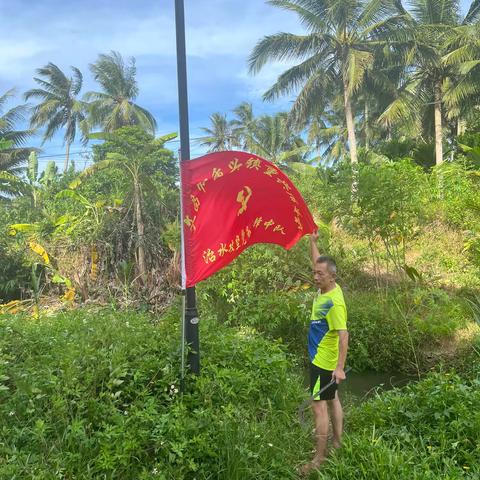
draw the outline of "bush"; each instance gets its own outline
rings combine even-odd
[[[337,213],[342,224],[350,233],[368,241],[372,251],[373,261],[379,261],[375,258],[377,247],[376,243],[381,242],[385,248],[388,260],[392,261],[396,268],[401,271],[405,264],[406,245],[412,240],[419,223],[419,218],[423,210],[423,188],[426,184],[426,177],[419,167],[414,165],[407,159],[395,162],[379,160],[368,164],[360,164],[358,172],[355,177],[349,165],[340,171],[337,198]],[[352,196],[352,183],[356,179],[356,194]]]
[[[0,303],[6,303],[9,301],[18,299],[22,297],[22,293],[30,287],[30,276],[31,268],[28,268],[26,260],[22,252],[18,251],[7,250],[0,242]]]
[[[457,330],[466,326],[472,317],[464,301],[440,289],[424,287],[410,283],[408,288],[392,288],[384,290],[353,290],[345,289],[350,337],[348,357],[348,364],[356,370],[393,371],[415,372],[431,367],[431,348],[439,347],[439,354],[434,357],[450,361],[442,356],[441,344],[444,340],[452,338]],[[281,341],[301,364],[308,363],[306,342],[309,325],[311,306],[315,293],[307,283],[287,291],[277,291],[240,296],[229,304],[225,312],[226,320],[230,325],[251,327],[268,338]]]
[[[407,359],[411,359],[412,353],[407,331],[393,303],[375,292],[356,292],[352,297],[347,297],[348,319],[348,326],[350,334],[348,364],[358,371],[368,370],[383,371],[397,371],[413,368]]]
[[[391,479],[420,480],[446,478],[453,479],[462,478],[475,479],[480,477],[480,451],[478,447],[478,439],[480,435],[480,379],[468,383],[455,374],[431,374],[424,380],[400,390],[391,391],[350,411],[346,428],[350,433],[346,436],[343,450],[322,469],[318,479],[356,480]]]
[[[306,342],[310,317],[311,299],[302,294],[278,291],[263,295],[245,297],[236,302],[228,315],[229,323],[233,325],[248,325],[265,334],[272,339],[278,339],[297,355],[306,354]]]
[[[380,292],[357,291],[346,296],[349,319],[348,324],[350,335],[348,362],[357,371],[369,370],[384,371],[412,371],[423,370],[428,366],[423,355],[428,349],[454,334],[456,330],[465,326],[469,320],[469,314],[462,300],[448,294],[444,290],[415,287],[408,290],[391,289]]]
[[[435,168],[432,177],[432,183],[435,187],[432,191],[433,197],[431,202],[438,202],[445,219],[448,224],[454,227],[477,231],[480,227],[478,214],[480,206],[480,197],[479,190],[478,171],[470,170],[463,162],[456,162],[452,163],[447,163]]]
[[[299,382],[290,375],[288,360],[280,347],[257,336],[247,329],[233,330],[202,319],[202,376],[188,380],[188,391],[181,397],[178,392],[179,354],[179,332],[178,311],[173,311],[156,326],[144,315],[106,311],[95,313],[78,311],[38,321],[14,316],[0,318],[0,478],[153,479],[195,479],[295,478],[294,469],[310,437],[295,423],[295,409],[304,394]]]
[[[31,268],[26,259],[24,246],[13,238],[7,235],[8,229],[8,225],[15,222],[15,218],[7,204],[0,204],[0,304],[8,302],[8,301],[21,298],[23,292],[30,287],[30,276]]]

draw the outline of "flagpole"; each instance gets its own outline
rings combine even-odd
[[[179,108],[180,130],[180,163],[190,160],[189,128],[188,113],[187,78],[186,63],[185,26],[184,4],[183,0],[175,0],[176,45],[177,55],[177,69]],[[182,342],[188,344],[187,363],[190,371],[195,374],[200,374],[200,368],[199,331],[198,324],[199,320],[196,305],[196,298],[195,287],[190,287],[185,289],[186,300],[186,304],[183,322],[183,329]],[[185,261],[186,247],[183,241],[183,212],[182,210],[181,220],[182,242],[182,265]],[[184,281],[182,277],[182,288],[185,288]]]

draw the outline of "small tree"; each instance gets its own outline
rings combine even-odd
[[[83,180],[101,170],[119,170],[129,178],[130,189],[128,193],[131,197],[136,238],[136,257],[137,273],[142,282],[146,282],[147,272],[147,266],[145,236],[145,193],[149,192],[154,195],[158,196],[157,185],[152,182],[151,177],[159,170],[163,170],[165,174],[163,180],[170,183],[172,189],[176,179],[173,156],[172,152],[164,148],[164,143],[176,137],[175,133],[156,138],[147,133],[140,127],[124,127],[112,133],[97,134],[93,137],[106,140],[103,145],[94,146],[95,155],[97,160],[95,164],[83,171],[77,179],[71,184],[71,188],[77,188]]]
[[[420,167],[414,165],[410,158],[395,162],[377,157],[372,163],[361,164],[358,173],[358,189],[356,193],[355,201],[352,201],[350,188],[352,175],[350,167],[343,172],[341,186],[339,193],[338,213],[343,224],[351,233],[367,240],[376,268],[378,267],[377,244],[379,240],[384,246],[388,260],[392,261],[397,271],[401,272],[405,271],[406,261],[405,257],[407,243],[412,237],[418,224],[423,205],[422,200],[422,185],[426,180],[425,176]]]

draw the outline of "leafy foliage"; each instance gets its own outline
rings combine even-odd
[[[350,412],[348,420],[348,428],[351,432],[347,437],[342,451],[322,469],[316,478],[356,479],[389,478],[393,477],[401,479],[476,478],[480,475],[477,439],[480,431],[480,391],[478,378],[469,382],[454,374],[443,373],[430,376],[423,381],[400,390],[385,393]]]
[[[340,174],[345,175],[341,181],[338,210],[341,221],[346,228],[367,240],[373,253],[375,242],[379,240],[383,243],[388,257],[399,271],[403,269],[406,263],[405,257],[407,244],[411,239],[419,225],[423,204],[422,193],[427,180],[419,169],[408,160],[397,162],[385,162],[380,159],[360,166],[357,174],[358,188],[352,202],[350,185],[352,180],[352,171],[348,169]]]
[[[179,357],[177,327],[177,315],[174,311],[158,325],[152,325],[146,316],[104,311],[92,313],[79,312],[44,319],[38,323],[11,317],[1,319],[0,416],[2,420],[1,440],[2,459],[0,474],[5,477],[17,475],[40,479],[56,471],[61,475],[87,479],[102,476],[119,478],[209,478],[212,472],[225,479],[257,478],[294,478],[294,465],[300,452],[294,445],[307,439],[299,426],[294,426],[295,404],[300,401],[302,389],[289,370],[286,356],[278,346],[262,340],[246,329],[236,331],[223,328],[220,337],[218,324],[207,322],[203,323],[204,366],[201,378],[187,380],[188,389],[182,398],[178,391]]]
[[[4,111],[5,106],[15,94],[15,90],[11,89],[4,94],[0,96],[0,172],[2,175],[19,176],[24,170],[24,166],[32,149],[25,148],[25,143],[32,134],[32,130],[18,130],[18,124],[25,121],[29,108],[25,105],[18,105],[9,109]],[[4,201],[10,199],[12,195],[15,195],[16,191],[10,184],[0,177],[0,201]]]

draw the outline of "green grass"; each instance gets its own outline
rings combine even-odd
[[[195,479],[199,480],[294,479],[297,465],[308,460],[313,446],[310,431],[302,429],[296,417],[296,408],[306,395],[299,376],[294,373],[292,358],[279,343],[266,339],[252,329],[227,327],[205,318],[201,324],[202,356],[202,376],[189,380],[187,392],[182,396],[178,393],[179,349],[179,313],[175,309],[155,324],[150,316],[128,312],[102,311],[97,313],[80,310],[36,321],[22,316],[0,317],[0,479]],[[480,368],[475,367],[478,357],[473,357],[467,376],[478,380],[465,380],[453,374],[435,374],[405,389],[388,392],[360,406],[347,408],[345,448],[315,476],[324,479],[397,479],[478,478],[480,461]]]
[[[429,376],[424,380],[402,389],[388,392],[350,411],[347,420],[347,433],[343,450],[333,457],[315,477],[320,479],[361,480],[417,479],[422,480],[480,478],[480,377],[468,382],[455,374],[437,373]]]
[[[294,466],[302,460],[302,452],[309,447],[309,437],[295,421],[295,407],[305,395],[298,379],[292,375],[288,358],[280,346],[265,340],[248,330],[224,328],[206,320],[202,321],[202,375],[195,381],[191,380],[183,398],[178,394],[179,348],[179,330],[178,311],[154,325],[149,317],[133,313],[77,311],[37,321],[16,316],[0,318],[0,479],[35,479],[65,478],[86,479],[195,479],[294,478]]]

